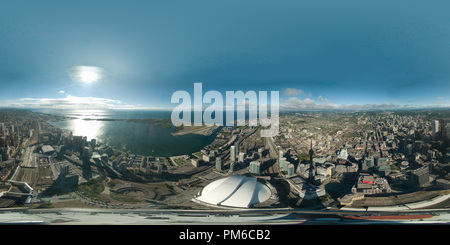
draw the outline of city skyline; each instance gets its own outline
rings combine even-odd
[[[171,96],[177,90],[193,91],[194,83],[203,82],[204,91],[215,90],[223,94],[227,91],[280,91],[280,110],[386,109],[450,107],[450,100],[446,94],[450,88],[448,68],[450,49],[448,49],[450,20],[446,11],[447,2],[436,1],[425,4],[410,0],[407,4],[384,1],[371,1],[362,3],[357,1],[325,1],[310,3],[305,1],[211,2],[206,1],[174,2],[135,1],[128,3],[121,1],[38,1],[6,1],[0,12],[0,84],[0,107],[53,108],[154,109],[172,109]]]

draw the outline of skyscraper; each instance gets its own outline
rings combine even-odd
[[[261,162],[257,161],[252,161],[250,164],[250,169],[249,167],[250,173],[259,174],[257,175],[261,174]]]
[[[289,176],[293,176],[295,172],[295,168],[294,164],[288,164],[287,167],[287,175]]]
[[[234,172],[235,162],[233,161],[231,161],[229,167],[229,171],[230,173]]]
[[[233,145],[231,146],[230,147],[230,161],[234,162],[236,159],[236,153],[235,146]]]
[[[217,157],[216,160],[216,169],[218,170],[222,170],[223,166],[222,162],[222,158],[221,157]]]
[[[435,140],[436,140],[437,136],[437,134],[439,131],[439,121],[437,120],[433,120],[432,123],[432,139]]]
[[[448,139],[447,134],[447,128],[446,124],[445,119],[439,119],[439,124],[441,139],[445,141]]]
[[[238,161],[241,163],[245,162],[244,161],[245,154],[242,152],[240,152],[238,156]]]
[[[417,185],[422,187],[430,183],[429,176],[429,166],[427,165],[425,166],[424,166],[411,172],[411,180],[413,184]]]

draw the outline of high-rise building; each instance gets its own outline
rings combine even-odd
[[[245,156],[244,152],[240,152],[238,156],[238,161],[241,163],[245,162],[244,161],[244,156]]]
[[[287,162],[285,157],[281,157],[279,160],[279,165],[282,171],[287,171],[287,167],[289,163],[290,162]]]
[[[432,139],[435,140],[437,139],[437,134],[439,131],[439,121],[437,120],[433,120],[432,123]]]
[[[250,164],[250,173],[257,174],[261,174],[261,162],[257,161],[252,161]]]
[[[216,157],[217,156],[217,152],[215,151],[210,151],[210,157]]]
[[[69,174],[69,165],[67,164],[61,164],[60,167],[60,174],[61,176],[65,176]]]
[[[363,163],[362,166],[362,170],[367,170],[373,167],[374,167],[374,158],[371,156],[369,156],[365,158]]]
[[[230,147],[230,161],[234,162],[236,159],[236,153],[235,146],[233,145],[231,146]]]
[[[406,153],[407,155],[411,155],[413,152],[413,148],[412,144],[407,144],[406,147]]]
[[[287,167],[287,175],[289,176],[293,176],[295,172],[295,170],[294,172],[295,168],[294,164],[288,164]]]
[[[440,138],[442,140],[447,141],[448,139],[447,130],[447,126],[445,120],[446,119],[439,119]]]
[[[230,163],[229,171],[230,173],[234,172],[235,163],[236,162],[232,161]]]
[[[87,146],[83,148],[82,155],[84,159],[87,159],[91,157],[92,153],[89,147],[87,147]]]
[[[377,159],[377,165],[380,166],[386,166],[387,164],[387,158],[383,157],[381,157]]]
[[[101,160],[104,164],[108,164],[108,159],[109,159],[108,155],[104,153],[104,154],[101,155]]]
[[[217,157],[216,160],[216,169],[220,171],[223,169],[222,157],[221,159],[221,157]]]
[[[306,164],[301,163],[301,164],[298,165],[298,167],[297,171],[302,174],[305,174],[308,169],[309,166]]]
[[[82,136],[82,147],[87,146],[87,136]]]
[[[429,166],[427,165],[425,166],[424,166],[411,172],[411,179],[413,184],[420,186],[424,186],[430,183],[429,174]]]

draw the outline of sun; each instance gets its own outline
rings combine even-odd
[[[100,76],[98,72],[91,70],[82,70],[79,75],[81,81],[89,83],[91,82],[95,82],[95,81],[99,80]]]
[[[76,66],[71,69],[70,75],[77,80],[86,83],[90,83],[98,81],[102,78],[103,74],[102,75],[103,71],[101,68],[93,66]]]

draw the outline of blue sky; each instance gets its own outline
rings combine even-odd
[[[2,0],[0,11],[0,106],[32,107],[81,106],[120,108],[164,108],[176,106],[170,103],[171,95],[178,90],[193,92],[193,83],[202,82],[204,91],[215,90],[220,92],[241,90],[268,91],[280,91],[280,107],[290,109],[348,109],[450,106],[450,18],[448,1],[372,1],[328,0],[308,1],[304,0],[290,1],[151,1],[79,0],[75,1],[55,0]],[[92,83],[82,82],[71,76],[70,71],[79,66],[96,67],[102,71],[102,78]]]

